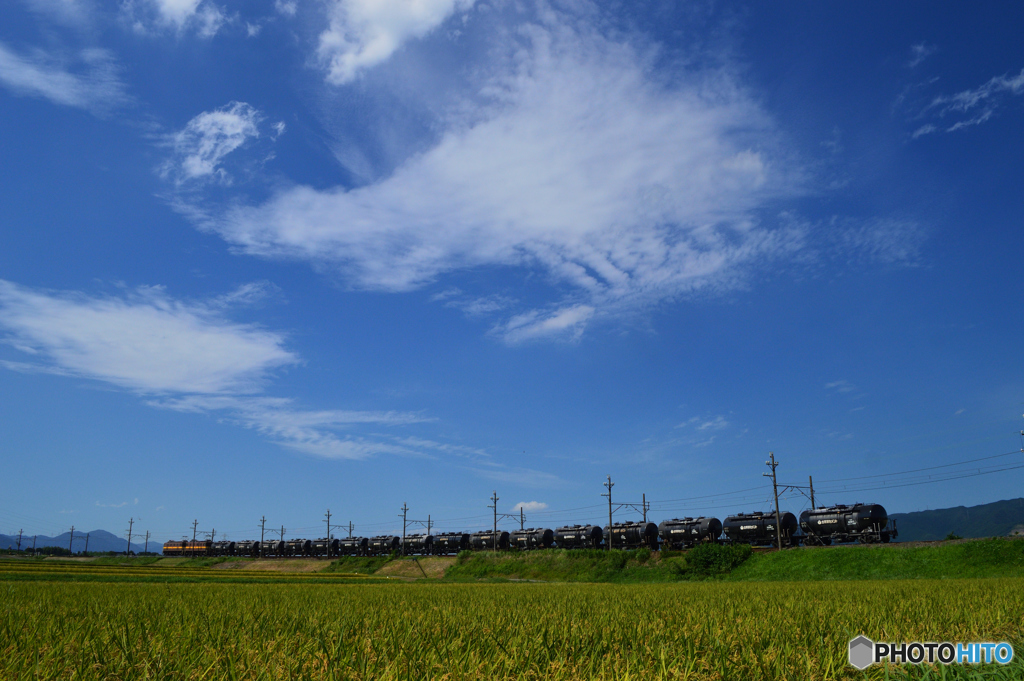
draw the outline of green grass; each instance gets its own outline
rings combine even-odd
[[[725,579],[743,581],[855,580],[860,579],[921,579],[986,578],[1024,576],[1024,541],[1013,539],[988,539],[961,543],[910,547],[896,545],[850,546],[793,549],[780,552],[758,553],[729,574]]]
[[[514,580],[631,583],[662,583],[709,578],[727,571],[748,558],[751,553],[749,547],[731,547],[708,545],[687,554],[676,552],[653,553],[645,549],[628,551],[576,550],[552,550],[517,553],[494,554],[486,552],[460,554],[457,561],[444,575],[447,581],[493,580]]]
[[[1024,679],[1024,654],[1008,667],[873,667],[861,673],[846,664],[846,643],[860,632],[875,640],[1007,640],[1024,652],[1024,579],[793,583],[588,584],[422,584],[350,585],[0,583],[0,678],[13,681],[43,679],[124,679],[353,680],[628,679],[750,680],[903,679]]]
[[[823,580],[988,578],[1024,576],[1024,540],[988,539],[961,543],[911,547],[897,545],[847,546],[791,549],[780,552],[751,552],[745,547],[704,546],[688,552],[665,552],[650,554],[644,551],[539,551],[528,553],[493,554],[485,552],[461,555],[445,576],[447,581],[500,580],[522,580],[579,582],[654,583],[707,580],[748,581],[812,581]]]

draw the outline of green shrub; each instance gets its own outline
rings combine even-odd
[[[698,575],[710,575],[723,574],[729,572],[747,560],[752,554],[752,549],[749,545],[741,544],[733,545],[711,544],[702,544],[687,552],[685,559],[689,570]]]

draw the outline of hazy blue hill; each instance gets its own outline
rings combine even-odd
[[[899,541],[914,541],[941,540],[951,533],[967,538],[992,537],[1006,536],[1016,528],[1024,535],[1024,498],[1019,498],[970,507],[958,507],[897,514],[892,514],[898,525]]]
[[[126,539],[104,530],[90,530],[89,535],[88,548],[89,552],[125,551]],[[70,532],[65,532],[54,537],[39,535],[35,538],[37,548],[52,546],[67,548],[69,544]],[[18,540],[17,535],[0,534],[0,549],[16,548]],[[86,545],[85,538],[87,532],[80,532],[76,529],[72,550],[76,553],[83,551]],[[31,549],[33,542],[33,535],[23,535],[21,541],[21,549]],[[144,550],[144,543],[136,542],[136,536],[132,535],[132,552],[139,553]],[[160,553],[161,544],[152,539],[149,543],[149,551]]]

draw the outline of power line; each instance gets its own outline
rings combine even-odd
[[[963,465],[976,462],[1009,456],[1021,453],[1020,451],[1014,451],[959,462],[896,472],[855,477],[834,479],[819,481],[824,483],[835,482],[842,482],[852,480],[857,480],[886,477],[930,470],[934,470]]]

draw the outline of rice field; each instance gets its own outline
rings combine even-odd
[[[1008,640],[1024,656],[1024,578],[1001,579],[775,583],[689,583],[668,585],[376,583],[233,583],[0,581],[0,679],[244,679],[248,680],[419,679],[742,679],[1024,678],[1024,664],[951,667],[875,666],[862,673],[847,665],[847,642],[861,632],[874,640]]]

